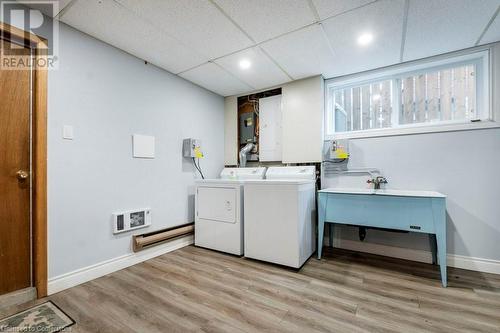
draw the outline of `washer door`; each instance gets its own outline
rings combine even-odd
[[[236,197],[237,199],[236,189],[232,188],[210,187],[199,187],[198,190],[197,201],[198,207],[197,211],[199,219],[211,220],[232,223],[236,223]]]

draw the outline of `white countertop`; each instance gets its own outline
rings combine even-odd
[[[329,188],[318,191],[321,193],[328,193],[351,194],[365,194],[376,195],[397,196],[420,197],[429,197],[446,198],[446,195],[438,192],[432,191],[408,190],[384,189],[375,190],[373,189],[349,188]]]

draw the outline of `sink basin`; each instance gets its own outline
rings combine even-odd
[[[431,191],[409,190],[387,189],[379,189],[377,190],[373,189],[351,188],[329,188],[318,191],[321,192],[332,193],[353,194],[357,194],[361,195],[363,194],[376,195],[397,196],[420,197],[445,197],[447,196],[439,192]]]

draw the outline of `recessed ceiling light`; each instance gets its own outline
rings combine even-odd
[[[239,67],[244,70],[249,69],[251,66],[251,62],[247,59],[241,59],[239,63]]]
[[[360,35],[357,40],[358,44],[362,46],[365,46],[371,43],[372,42],[374,37],[373,36],[371,33],[364,33]]]

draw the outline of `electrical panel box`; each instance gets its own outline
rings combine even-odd
[[[256,120],[255,113],[251,112],[247,112],[239,116],[239,126],[240,144],[252,143],[256,143],[255,132],[255,124]]]
[[[344,162],[348,160],[350,155],[349,154],[349,141],[346,139],[342,140],[333,140],[325,142],[324,157],[324,161],[338,163]]]
[[[146,227],[151,225],[151,210],[148,208],[145,209],[133,210],[115,213],[113,213],[113,233],[119,233],[137,229]]]
[[[203,155],[201,149],[201,141],[197,139],[189,138],[183,140],[183,157],[188,158],[199,158],[203,157]]]

